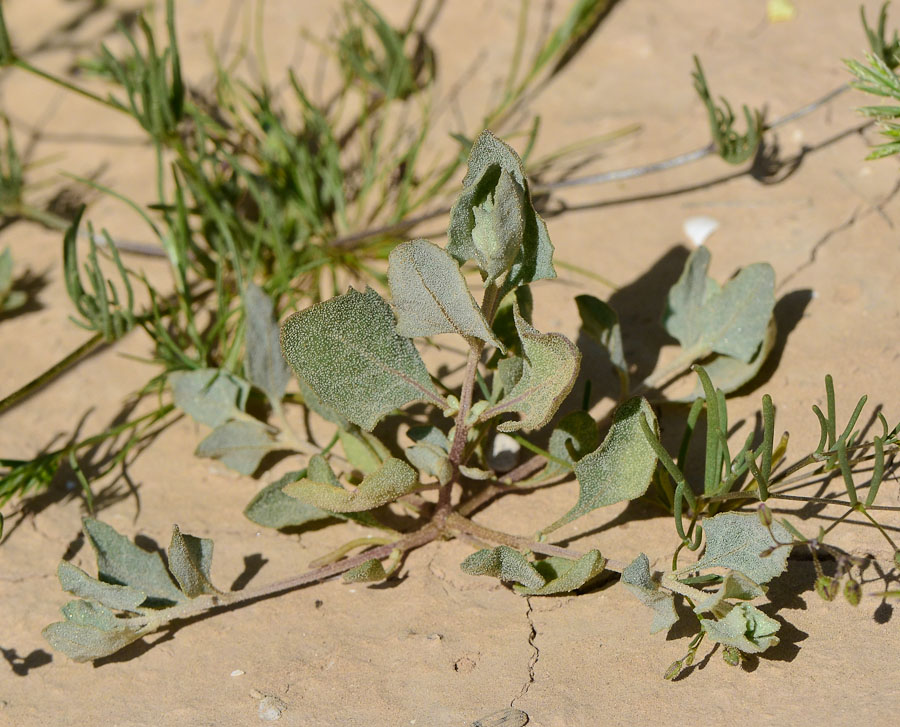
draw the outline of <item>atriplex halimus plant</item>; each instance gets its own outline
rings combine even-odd
[[[95,519],[84,520],[85,535],[98,557],[98,579],[65,562],[58,571],[63,588],[80,598],[63,607],[65,620],[46,627],[46,639],[78,661],[100,658],[169,623],[206,610],[243,603],[342,574],[347,582],[376,582],[392,577],[409,551],[440,538],[460,537],[476,547],[460,566],[466,573],[498,578],[526,597],[578,591],[609,571],[653,613],[651,631],[667,630],[677,622],[675,598],[686,600],[698,629],[685,657],[667,670],[670,678],[691,662],[703,638],[721,644],[730,663],[777,644],[780,624],[751,603],[766,596],[766,584],[785,570],[790,549],[798,545],[838,555],[838,579],[821,574],[816,589],[831,599],[844,575],[847,598],[858,602],[860,590],[852,571],[863,564],[824,543],[827,530],[810,539],[785,520],[777,522],[765,504],[746,512],[746,506],[779,496],[779,488],[803,467],[843,474],[850,510],[871,517],[888,454],[897,448],[899,427],[884,430],[869,444],[854,430],[864,399],[839,435],[832,384],[827,380],[827,415],[816,409],[823,431],[818,448],[796,465],[781,469],[787,440],[775,441],[773,402],[764,396],[761,443],[751,434],[733,457],[729,448],[725,395],[753,378],[773,346],[774,274],[768,264],[752,264],[721,285],[708,277],[709,252],[703,246],[693,252],[668,296],[662,323],[682,347],[682,355],[632,389],[615,312],[591,295],[577,298],[584,333],[605,347],[621,383],[620,405],[599,423],[583,408],[568,412],[554,425],[545,451],[518,432],[536,432],[551,423],[575,383],[582,353],[565,335],[538,331],[531,322],[530,283],[555,276],[547,226],[535,211],[520,158],[487,130],[473,144],[461,193],[452,209],[446,250],[424,239],[399,244],[389,258],[390,303],[373,289],[353,290],[290,316],[278,332],[271,303],[258,288],[246,289],[249,382],[216,369],[185,373],[172,379],[176,404],[213,430],[199,450],[243,472],[253,472],[265,452],[301,444],[244,411],[250,388],[261,390],[279,414],[292,368],[307,407],[334,425],[332,443],[308,457],[307,466],[264,488],[247,507],[246,516],[262,525],[281,529],[339,517],[381,530],[378,535],[351,541],[313,563],[313,569],[292,579],[253,590],[225,593],[210,583],[212,542],[173,531],[167,565]],[[546,536],[598,508],[643,497],[656,501],[674,516],[675,549],[670,570],[652,572],[649,558],[636,547],[622,560],[550,544]],[[490,500],[563,480],[573,472],[580,485],[579,499],[532,538],[487,529],[471,517]],[[658,392],[693,366],[698,376],[681,448],[675,459],[660,444],[656,414],[643,393]],[[460,386],[452,390],[430,375],[413,340],[453,333],[464,340],[468,358]],[[693,431],[706,411],[705,463],[702,487],[688,484],[684,466]],[[377,424],[398,414],[411,419],[403,460],[373,432]],[[385,507],[399,506],[416,515],[417,526],[401,533],[384,524]],[[502,449],[511,439],[539,453],[517,467],[503,461]],[[858,494],[851,467],[867,457],[874,465],[865,497]],[[339,439],[353,472],[334,472],[328,452]],[[472,264],[482,273],[480,305],[459,266]],[[700,558],[680,564],[680,552],[701,550]]]

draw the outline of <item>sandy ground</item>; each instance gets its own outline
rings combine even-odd
[[[7,663],[0,667],[0,725],[257,725],[261,697],[274,696],[287,705],[279,722],[289,725],[463,725],[512,705],[539,727],[703,723],[887,725],[895,718],[900,637],[893,606],[869,594],[856,609],[841,601],[828,605],[811,592],[812,564],[799,558],[773,585],[766,610],[782,622],[780,646],[736,669],[702,648],[698,665],[673,684],[661,678],[668,664],[684,655],[691,634],[677,625],[668,635],[648,633],[651,616],[622,587],[607,585],[576,597],[525,600],[493,581],[464,576],[457,565],[471,549],[458,541],[431,545],[410,555],[397,581],[375,588],[326,583],[148,638],[98,665],[77,664],[51,651],[39,634],[66,600],[53,575],[60,557],[93,570],[92,556],[79,537],[83,503],[59,484],[22,514],[12,502],[0,554],[0,646]],[[688,250],[681,224],[690,216],[711,215],[722,225],[710,240],[713,275],[722,280],[742,265],[765,259],[776,269],[780,337],[776,352],[753,391],[732,400],[733,421],[752,421],[763,392],[774,395],[780,428],[791,431],[790,461],[814,448],[817,430],[809,406],[824,403],[823,376],[832,372],[844,416],[863,392],[896,421],[900,269],[895,222],[900,216],[896,160],[863,161],[876,135],[853,110],[865,100],[855,91],[777,132],[781,160],[800,160],[771,176],[753,176],[713,158],[652,177],[554,194],[548,224],[559,258],[584,266],[621,286],[611,299],[622,315],[627,353],[645,375],[661,353],[657,314]],[[637,122],[643,130],[607,148],[589,170],[598,171],[662,159],[708,142],[704,113],[690,85],[691,53],[701,53],[713,90],[782,116],[848,80],[839,59],[860,56],[865,46],[855,4],[837,0],[796,0],[798,15],[791,23],[767,24],[762,0],[736,3],[622,0],[564,73],[532,100],[531,110],[543,115],[542,149]],[[134,497],[121,477],[95,485],[104,494],[100,517],[124,533],[166,544],[172,524],[217,541],[213,580],[227,587],[249,570],[254,584],[286,578],[344,539],[347,531],[329,529],[298,536],[258,530],[240,511],[262,484],[191,455],[202,429],[184,419],[161,434],[126,470]],[[58,171],[99,175],[103,183],[141,200],[150,200],[151,156],[131,122],[17,72],[2,73],[2,104],[22,141],[35,134],[32,158],[45,161],[34,174],[59,184]],[[25,459],[66,436],[81,422],[84,433],[106,426],[151,371],[123,355],[147,352],[139,332],[89,360],[2,418],[0,455]],[[0,231],[0,243],[42,280],[32,311],[0,322],[0,396],[15,389],[86,338],[71,322],[60,269],[60,235],[19,222]],[[461,95],[458,112],[472,131],[501,73],[490,68],[511,54],[516,1],[447,3],[432,33],[445,90],[466,70],[478,68]],[[137,7],[122,0],[92,14],[86,1],[12,0],[4,3],[14,42],[37,64],[60,71],[106,38],[116,12]],[[589,515],[558,534],[577,548],[599,547],[609,557],[630,559],[643,550],[661,567],[677,541],[670,521],[638,508],[613,508]],[[309,74],[298,32],[302,25],[326,33],[330,3],[273,1],[266,4],[265,35],[270,71],[293,63]],[[194,81],[208,71],[206,39],[222,42],[225,1],[183,0],[178,5],[185,67]],[[577,335],[576,293],[610,297],[610,290],[588,278],[564,271],[558,280],[536,286],[538,328]],[[527,534],[568,509],[578,492],[573,483],[483,511],[483,523]],[[873,555],[887,572],[890,550],[872,529],[861,523],[838,532],[837,542],[856,553]],[[90,217],[121,237],[142,238],[141,224],[117,202],[100,199]],[[164,284],[166,269],[151,259],[131,262]],[[841,512],[825,508],[804,523],[809,532]],[[882,503],[900,505],[896,479],[884,483]],[[868,594],[886,588],[875,567],[865,571]],[[398,20],[406,14],[406,0],[377,3]]]

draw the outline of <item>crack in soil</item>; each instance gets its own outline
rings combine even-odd
[[[540,651],[535,642],[537,634],[535,625],[532,617],[533,609],[530,597],[525,597],[527,608],[525,615],[529,626],[528,644],[532,649],[532,654],[529,660],[528,667],[528,679],[523,685],[518,695],[511,700],[510,704],[510,708],[514,707],[516,702],[524,697],[528,692],[535,679],[535,667],[540,655]]]
[[[897,182],[888,194],[883,197],[877,204],[869,204],[868,208],[858,206],[845,221],[827,230],[814,244],[810,250],[807,260],[782,279],[776,290],[780,290],[785,287],[787,283],[801,272],[815,263],[820,250],[834,238],[852,227],[859,221],[867,217],[871,214],[878,214],[885,218],[887,224],[892,227],[890,219],[885,216],[883,210],[884,206],[894,198],[900,190],[900,182]]]

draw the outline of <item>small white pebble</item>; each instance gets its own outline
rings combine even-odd
[[[274,696],[265,696],[259,703],[259,718],[264,721],[276,721],[280,719],[287,706],[282,700]]]
[[[245,671],[240,669],[236,669],[231,672],[230,676],[235,677],[241,676],[245,674]]]
[[[684,222],[683,229],[685,234],[696,247],[702,246],[711,234],[718,229],[719,225],[718,221],[710,217],[701,216],[687,218]]]

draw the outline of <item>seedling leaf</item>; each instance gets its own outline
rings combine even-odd
[[[543,219],[534,211],[522,163],[516,152],[486,129],[473,144],[468,161],[468,170],[463,180],[463,188],[451,211],[447,251],[460,262],[474,260],[485,274],[485,279],[494,282],[506,269],[507,261],[513,259],[503,285],[504,292],[540,279],[557,277],[552,264],[553,247]],[[521,246],[514,256],[510,248],[519,226],[512,208],[521,200],[522,224]],[[516,189],[514,193],[510,191],[509,183]]]
[[[284,447],[275,440],[271,431],[262,422],[246,420],[229,421],[219,426],[200,442],[195,451],[196,456],[218,459],[228,467],[244,475],[251,475],[256,471],[262,458],[268,453]]]
[[[453,471],[448,457],[449,447],[449,442],[446,435],[439,429],[433,426],[411,427],[406,434],[416,443],[412,446],[405,449],[405,456],[411,464],[426,474],[436,477],[440,484],[446,484],[452,477]]]
[[[701,626],[711,639],[724,645],[734,647],[745,653],[760,653],[780,642],[776,634],[780,627],[779,622],[767,616],[749,603],[739,603],[721,620],[700,619]]]
[[[654,611],[654,616],[650,629],[651,634],[670,628],[678,619],[674,604],[674,599],[672,594],[660,588],[659,584],[652,578],[649,566],[649,558],[643,552],[622,571],[621,583],[645,605]]]
[[[479,307],[473,298],[456,262],[446,251],[426,240],[419,239],[397,245],[391,253],[389,259],[388,278],[397,319],[396,332],[404,337],[428,336],[444,333],[456,333],[462,336],[478,338],[497,347],[503,348],[493,334]]]
[[[726,603],[726,599],[749,600],[765,595],[765,591],[760,585],[738,571],[730,571],[725,577],[719,588],[706,599],[696,604],[693,611],[698,615],[709,612],[718,616],[723,607],[730,609],[730,605]]]
[[[112,609],[135,612],[148,596],[142,591],[132,587],[102,582],[92,577],[79,568],[65,561],[61,561],[58,567],[57,575],[62,589],[82,598],[89,598]]]
[[[210,570],[213,551],[213,540],[181,533],[177,525],[174,525],[170,545],[168,551],[169,568],[186,596],[190,598],[194,598],[202,594],[219,594],[219,590],[213,586],[210,580]]]
[[[176,602],[183,601],[186,597],[174,584],[159,554],[145,551],[108,525],[92,518],[83,518],[83,526],[86,537],[96,554],[99,579],[105,582],[130,586],[146,594],[148,598]]]
[[[176,371],[169,375],[175,405],[187,413],[195,420],[214,428],[220,426],[244,410],[250,387],[248,383],[228,372],[218,369],[207,368],[190,371]]]
[[[703,525],[706,538],[706,548],[704,556],[696,562],[678,572],[682,573],[716,567],[728,568],[740,572],[758,584],[764,584],[785,570],[790,547],[778,547],[765,557],[760,555],[781,543],[791,542],[791,537],[787,530],[777,522],[773,523],[770,529],[763,525],[755,513],[721,513],[704,521]]]
[[[388,304],[373,290],[368,287],[363,295],[352,289],[346,294],[321,303],[291,316],[282,326],[281,341],[285,357],[298,376],[307,382],[323,403],[369,432],[385,414],[414,401],[426,400],[442,408],[446,406],[434,387],[421,358],[410,340],[397,334],[394,329],[394,317]]]
[[[386,580],[387,574],[380,560],[376,559],[371,559],[344,573],[343,578],[344,582],[350,583],[361,582],[376,582]]]
[[[275,318],[273,303],[261,288],[251,282],[245,290],[244,303],[246,319],[246,373],[251,383],[261,389],[274,404],[280,402],[285,392],[291,373],[281,351],[279,327]]]
[[[635,397],[621,405],[615,413],[611,427],[604,440],[596,450],[579,460],[575,465],[575,473],[580,485],[580,495],[577,503],[568,513],[542,531],[548,533],[597,508],[642,496],[647,491],[657,460],[656,454],[644,435],[640,423],[640,418],[644,417],[655,434],[657,430],[657,422],[654,412],[646,400],[640,397]]]
[[[366,476],[355,490],[351,492],[335,486],[314,481],[311,474],[297,482],[286,485],[282,490],[285,494],[325,510],[336,512],[359,512],[373,509],[389,503],[410,492],[419,484],[416,473],[408,464],[395,458],[389,458],[373,473]]]
[[[514,590],[522,595],[540,596],[567,593],[577,590],[596,578],[605,568],[606,560],[597,549],[590,551],[576,561],[570,559],[554,556],[535,562],[533,566],[546,581],[544,585],[536,589],[515,585]]]
[[[500,423],[497,427],[498,431],[509,432],[521,429],[538,429],[547,424],[573,386],[580,364],[580,352],[564,335],[556,333],[542,334],[525,321],[515,308],[514,315],[525,356],[521,377],[496,405],[487,408],[481,417],[481,421],[506,412],[515,412],[522,415],[520,420]]]
[[[461,564],[461,570],[470,575],[484,575],[494,577],[506,582],[513,582],[518,583],[528,589],[537,590],[545,585],[545,579],[525,557],[522,553],[508,546],[502,546],[492,549],[482,549],[468,556]]]

